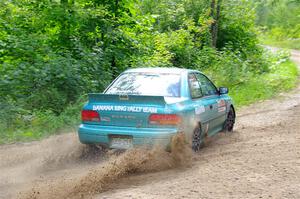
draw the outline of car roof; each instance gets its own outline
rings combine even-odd
[[[199,72],[197,71],[184,68],[180,68],[172,67],[169,68],[165,67],[150,67],[148,68],[136,68],[128,69],[124,72],[126,73],[135,72],[143,72],[160,73],[164,73],[179,74],[191,72]]]

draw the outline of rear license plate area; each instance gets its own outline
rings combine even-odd
[[[110,146],[111,148],[124,149],[128,149],[133,147],[133,137],[131,136],[115,135],[110,135]]]

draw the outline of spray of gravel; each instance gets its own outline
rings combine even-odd
[[[47,199],[54,198],[52,199],[69,198],[89,198],[93,195],[108,190],[109,186],[123,177],[138,173],[143,173],[159,171],[179,167],[184,167],[191,164],[192,152],[189,146],[185,140],[185,137],[183,133],[179,133],[172,138],[171,147],[171,152],[167,152],[163,148],[157,147],[150,149],[140,148],[132,149],[118,155],[112,155],[108,161],[97,165],[91,169],[85,172],[81,175],[74,178],[66,177],[53,181],[48,181],[34,185],[30,190],[19,194],[19,199],[40,198]]]

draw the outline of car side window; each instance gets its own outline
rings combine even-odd
[[[189,85],[191,96],[194,100],[194,98],[199,98],[203,96],[201,91],[199,83],[195,75],[193,74],[189,74],[188,77]]]
[[[214,95],[218,94],[218,90],[217,89],[211,81],[205,76],[199,73],[197,73],[196,76],[197,80],[199,81],[200,87],[204,96]]]

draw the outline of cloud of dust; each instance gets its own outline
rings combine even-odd
[[[85,172],[79,177],[68,179],[61,179],[54,182],[46,182],[32,187],[29,191],[19,194],[19,199],[40,198],[47,199],[54,198],[52,199],[65,198],[85,198],[97,193],[100,193],[108,189],[111,184],[122,178],[134,173],[142,173],[160,171],[172,168],[187,166],[191,164],[192,151],[186,141],[183,133],[179,133],[172,138],[171,147],[171,152],[167,152],[163,148],[155,147],[149,150],[142,148],[136,148],[129,150],[117,156],[112,156],[109,161],[102,164],[99,164],[90,170]]]
[[[43,141],[39,150],[41,155],[37,156],[40,162],[37,166],[37,174],[49,171],[54,171],[82,166],[82,165],[94,163],[99,163],[100,161],[107,160],[107,156],[104,150],[101,149],[94,146],[83,145],[78,142],[78,137],[73,134],[66,135],[56,136]]]

